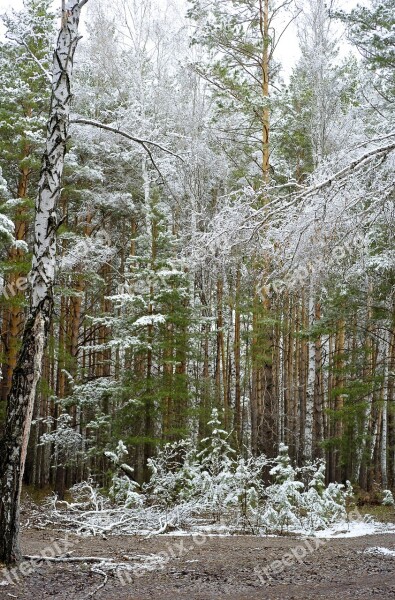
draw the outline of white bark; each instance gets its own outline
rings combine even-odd
[[[8,399],[5,432],[0,449],[0,561],[9,564],[21,558],[19,543],[19,509],[21,488],[32,417],[36,387],[41,375],[42,360],[51,320],[53,304],[53,287],[55,274],[56,232],[59,222],[57,211],[61,190],[61,184],[68,131],[71,96],[71,81],[74,55],[78,40],[78,27],[81,8],[88,0],[69,0],[64,7],[63,17],[53,61],[52,92],[49,118],[47,124],[47,137],[35,209],[34,246],[31,276],[31,288],[30,309]]]
[[[63,26],[59,35],[56,49],[54,53],[52,80],[52,93],[50,115],[47,124],[47,138],[39,185],[39,192],[36,203],[34,242],[34,251],[31,275],[32,299],[32,309],[37,308],[52,292],[52,288],[55,272],[56,238],[56,229],[58,225],[57,209],[61,190],[61,183],[68,132],[71,98],[71,82],[74,54],[78,41],[78,26],[82,1],[79,6],[74,0],[69,0],[66,6],[66,14]]]

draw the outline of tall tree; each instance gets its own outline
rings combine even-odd
[[[20,496],[36,388],[41,375],[43,355],[51,322],[53,303],[53,287],[55,274],[56,242],[56,233],[60,220],[58,212],[65,153],[68,133],[74,53],[78,43],[78,30],[81,8],[89,1],[62,0],[62,21],[54,55],[52,77],[52,91],[49,118],[47,124],[47,137],[35,210],[34,248],[31,275],[31,294],[29,315],[26,323],[8,400],[5,433],[1,441],[0,466],[0,560],[8,565],[20,558],[19,529]]]

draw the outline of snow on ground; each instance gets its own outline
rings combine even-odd
[[[365,553],[372,554],[378,554],[395,557],[395,550],[386,548],[384,547],[373,547],[366,550],[365,549]]]
[[[289,532],[299,537],[316,537],[328,539],[345,538],[353,538],[381,534],[395,534],[395,524],[375,521],[367,516],[367,520],[361,521],[352,521],[348,522],[344,521],[337,523],[330,527],[317,532],[294,530],[290,529]],[[233,537],[242,536],[244,537],[249,534],[232,531],[228,526],[214,525],[200,525],[198,526],[192,526],[189,530],[182,529],[170,531],[161,535],[174,537],[191,536],[197,535],[208,537]],[[261,532],[258,537],[282,537],[281,535],[271,534],[266,534]]]
[[[359,521],[341,522],[321,531],[316,532],[316,537],[328,539],[333,538],[352,538],[365,536],[369,535],[391,533],[395,533],[395,524],[389,523],[382,523],[371,520],[367,521]]]

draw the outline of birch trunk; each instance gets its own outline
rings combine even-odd
[[[35,211],[34,248],[31,275],[31,289],[30,308],[8,398],[5,434],[1,441],[0,456],[0,562],[10,564],[20,559],[19,533],[20,495],[33,410],[36,387],[41,375],[42,360],[50,325],[53,305],[53,287],[55,272],[56,232],[58,225],[57,209],[60,197],[62,176],[68,131],[71,96],[71,81],[74,55],[78,40],[78,27],[81,8],[88,0],[69,0],[64,10],[53,61],[52,93],[48,123],[46,148],[43,156],[39,188]]]

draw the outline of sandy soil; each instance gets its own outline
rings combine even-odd
[[[385,600],[395,598],[395,556],[364,552],[371,547],[383,547],[395,550],[395,534],[383,534],[358,538],[318,541],[293,538],[260,538],[248,536],[217,537],[163,536],[146,539],[140,537],[78,538],[72,534],[65,543],[63,534],[46,531],[28,530],[23,533],[23,553],[31,555],[41,554],[46,548],[55,548],[56,553],[72,550],[72,556],[100,556],[129,564],[136,569],[134,574],[110,573],[105,587],[97,589],[104,581],[103,574],[92,572],[92,564],[70,563],[35,564],[33,572],[24,576],[18,571],[11,574],[15,585],[0,586],[0,600],[15,598],[22,600],[56,599],[61,600],[81,600],[92,597],[98,600],[163,600],[167,599],[194,600],[206,600],[226,598],[232,600],[279,599],[283,600],[316,598],[361,600],[375,597]],[[150,563],[153,570],[144,570]]]

